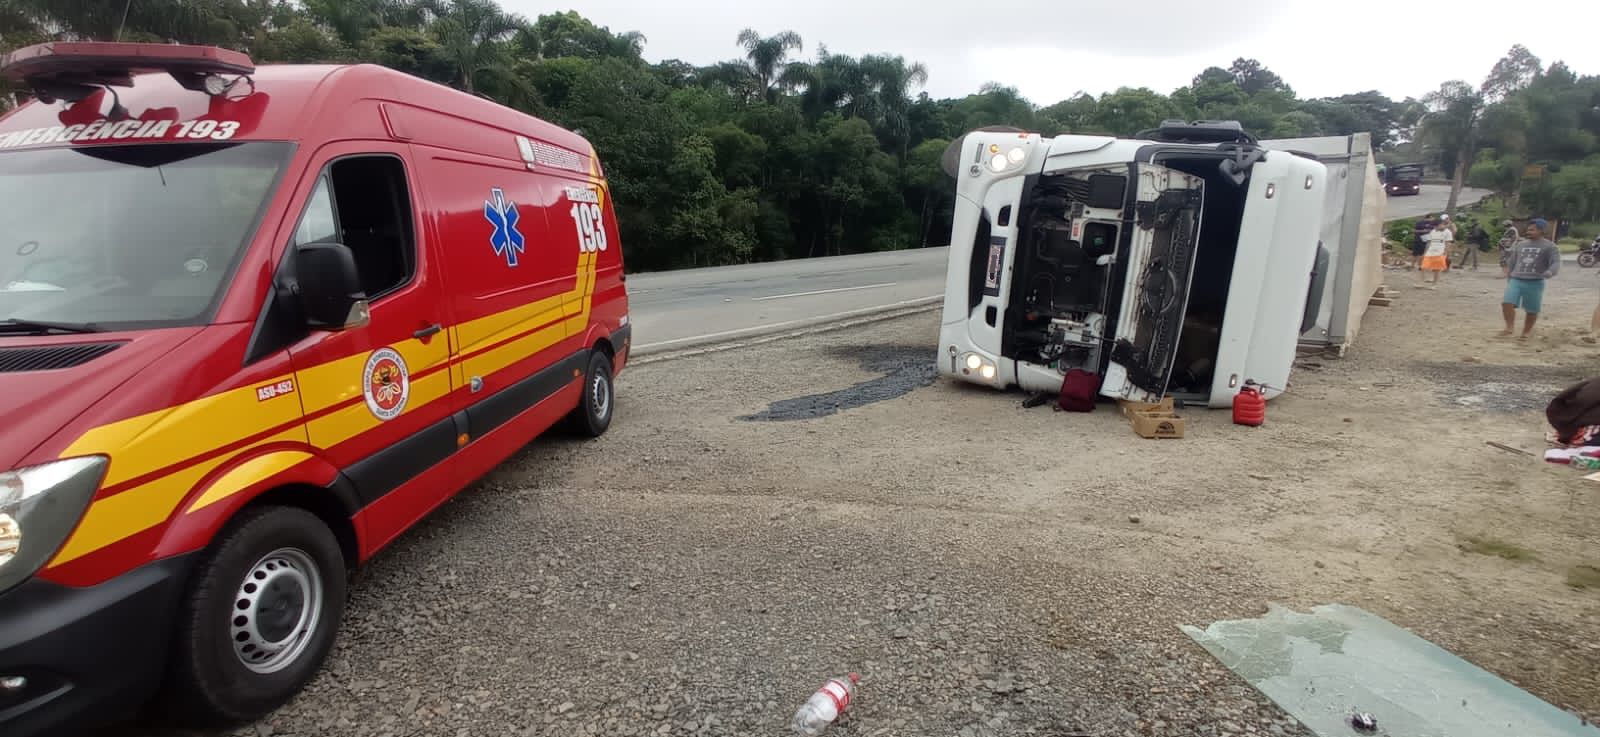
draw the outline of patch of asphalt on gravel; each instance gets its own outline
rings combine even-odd
[[[865,371],[883,375],[834,391],[780,400],[770,404],[765,411],[739,418],[748,421],[788,421],[813,419],[903,396],[918,388],[930,385],[937,379],[936,351],[926,346],[880,345],[863,345],[831,348],[828,353],[837,357],[856,360]]]
[[[1441,396],[1447,401],[1465,408],[1499,412],[1543,411],[1553,395],[1588,376],[1581,369],[1574,367],[1539,365],[1491,365],[1461,362],[1423,362],[1416,365],[1420,374],[1436,382]]]

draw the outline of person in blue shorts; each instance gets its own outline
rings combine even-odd
[[[1516,311],[1520,307],[1526,314],[1522,333],[1518,340],[1526,340],[1532,332],[1541,310],[1546,281],[1558,274],[1561,258],[1559,250],[1555,244],[1544,237],[1549,225],[1542,219],[1533,219],[1528,225],[1525,232],[1526,238],[1514,246],[1503,272],[1508,282],[1501,305],[1506,328],[1499,335],[1508,337],[1514,334]]]

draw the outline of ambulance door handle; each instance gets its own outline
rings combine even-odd
[[[436,323],[418,330],[413,333],[414,337],[420,340],[425,340],[442,331],[442,326]]]

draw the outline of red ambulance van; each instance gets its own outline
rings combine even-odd
[[[51,43],[6,56],[1,70],[36,98],[0,119],[0,734],[13,737],[65,732],[162,703],[186,722],[223,723],[254,719],[283,704],[312,677],[334,641],[346,597],[346,574],[472,481],[560,420],[590,437],[605,433],[614,411],[613,377],[627,359],[630,331],[620,245],[608,187],[592,146],[579,135],[479,98],[377,66],[261,66],[235,51],[176,45]]]

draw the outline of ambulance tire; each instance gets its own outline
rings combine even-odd
[[[202,555],[192,575],[185,597],[180,603],[170,661],[161,701],[165,716],[183,725],[226,726],[257,720],[286,703],[302,689],[319,670],[334,641],[346,601],[347,568],[341,548],[331,529],[316,515],[296,507],[269,506],[243,511]],[[258,672],[246,666],[233,638],[246,618],[237,616],[252,579],[268,574],[281,577],[293,565],[296,577],[286,586],[308,617],[311,632],[302,645],[283,649],[289,657],[269,665],[270,672]],[[264,617],[274,615],[264,593],[256,601]],[[291,565],[272,566],[280,553]],[[253,625],[264,629],[271,625],[264,620]]]
[[[612,420],[615,406],[615,393],[613,379],[613,365],[609,356],[601,350],[593,350],[591,354],[588,367],[584,377],[583,391],[579,404],[566,419],[566,425],[570,432],[582,437],[597,438],[606,432]]]

